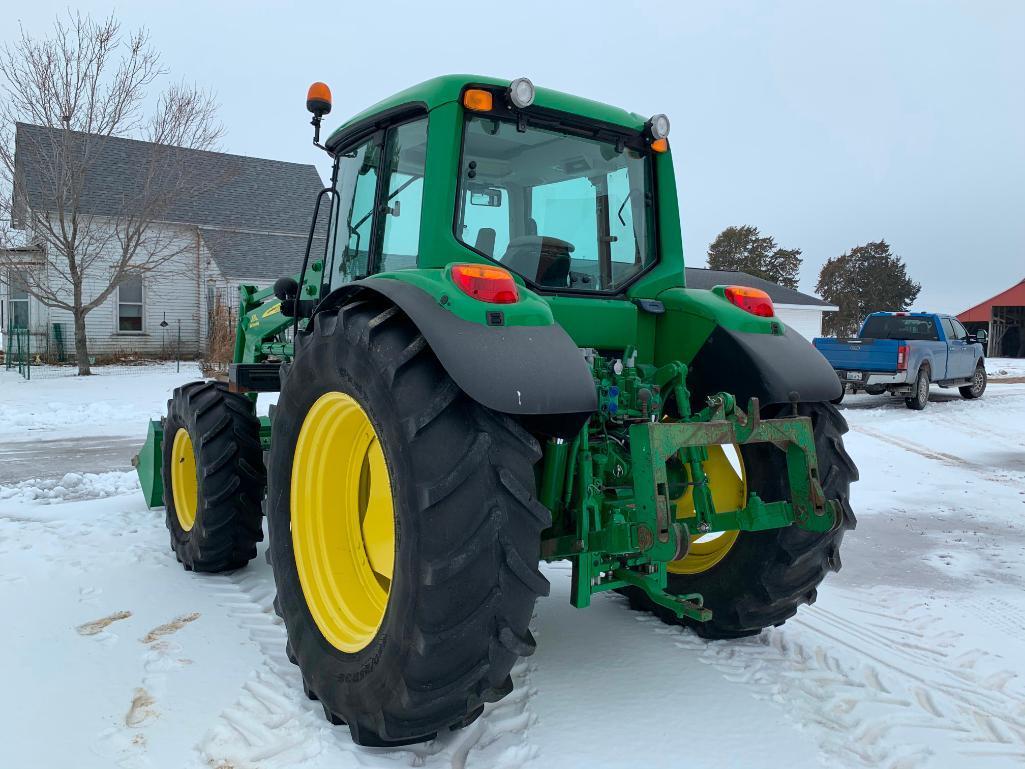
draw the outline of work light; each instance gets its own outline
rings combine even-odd
[[[667,137],[670,129],[670,123],[668,118],[665,114],[659,113],[652,116],[647,122],[648,130],[652,138],[656,141]]]
[[[522,109],[531,105],[534,101],[535,91],[533,84],[528,78],[522,77],[512,81],[509,88],[509,97],[514,106]]]

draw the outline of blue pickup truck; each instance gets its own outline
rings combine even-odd
[[[835,369],[846,391],[879,394],[904,395],[907,408],[922,410],[927,405],[930,383],[945,387],[957,386],[964,399],[981,398],[987,384],[983,348],[985,331],[972,336],[954,317],[929,313],[879,312],[868,315],[856,338],[816,338],[813,343]]]

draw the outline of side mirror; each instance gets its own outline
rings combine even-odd
[[[299,290],[298,283],[293,277],[283,277],[274,282],[273,288],[273,292],[276,298],[283,301],[290,299],[294,299],[297,295]]]
[[[976,341],[980,343],[985,344],[988,338],[988,332],[984,329],[980,329],[975,333],[975,337]]]
[[[281,301],[281,314],[287,317],[294,317],[296,301],[299,291],[299,286],[297,281],[291,277],[283,277],[274,282],[273,289],[274,296]]]
[[[488,187],[471,191],[470,200],[470,204],[474,206],[495,207],[500,207],[502,204],[502,190],[499,188]]]

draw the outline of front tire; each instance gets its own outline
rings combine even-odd
[[[843,446],[842,436],[849,429],[843,416],[829,403],[799,405],[800,414],[812,419],[821,482],[827,499],[838,499],[843,515],[838,527],[827,533],[810,532],[795,526],[758,532],[727,533],[732,539],[728,551],[690,573],[669,573],[667,591],[675,595],[700,593],[714,617],[706,623],[677,618],[674,613],[651,602],[643,592],[633,587],[624,591],[633,608],[653,612],[668,624],[687,624],[701,637],[713,639],[736,638],[756,634],[764,628],[781,624],[794,615],[800,605],[814,603],[817,587],[830,571],[838,571],[841,566],[839,551],[845,531],[857,525],[849,503],[849,485],[858,479],[858,471]],[[741,447],[748,491],[757,493],[765,502],[788,498],[785,461],[781,452],[768,444],[751,444]]]
[[[267,481],[259,435],[260,425],[252,402],[244,396],[230,392],[222,382],[200,381],[187,384],[174,390],[163,425],[162,472],[166,518],[172,549],[186,570],[215,573],[242,567],[256,555],[256,544],[263,539],[261,506]]]
[[[441,730],[466,725],[479,715],[485,703],[497,701],[512,690],[510,671],[516,660],[535,651],[529,625],[537,596],[548,594],[549,584],[537,568],[541,531],[551,525],[550,514],[535,498],[533,464],[541,457],[537,441],[509,417],[493,413],[468,398],[447,375],[415,327],[399,309],[366,292],[335,310],[318,312],[310,332],[297,338],[295,360],[285,377],[274,418],[268,501],[271,560],[278,592],[276,604],[288,631],[288,655],[301,669],[307,694],[321,701],[328,721],[348,724],[354,741],[368,747],[426,741]],[[315,542],[303,520],[343,518],[359,491],[337,476],[364,477],[340,455],[334,477],[329,462],[320,469],[303,431],[334,429],[311,414],[323,398],[354,404],[364,416],[383,456],[392,515],[391,568],[382,568],[381,542],[365,531],[359,536],[384,597],[377,613],[361,613],[363,631],[356,632],[330,619],[331,602],[317,597],[316,580],[326,585],[338,613],[363,604],[359,581],[335,579],[331,570],[342,562],[327,549],[318,562],[303,542]],[[375,494],[372,466],[366,498]],[[346,454],[344,441],[333,453]],[[359,532],[362,521],[348,528]]]
[[[973,374],[973,380],[971,385],[960,387],[959,392],[964,399],[976,399],[981,397],[985,391],[988,379],[984,364],[981,361],[977,366]]]

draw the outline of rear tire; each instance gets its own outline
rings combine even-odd
[[[981,397],[985,391],[988,379],[984,364],[981,361],[977,366],[973,374],[973,381],[971,385],[960,387],[959,391],[963,398],[968,399],[976,399]]]
[[[256,556],[256,543],[263,539],[261,506],[267,484],[259,435],[260,427],[252,402],[244,396],[229,392],[224,383],[201,381],[187,384],[174,390],[163,425],[162,472],[166,518],[172,549],[186,570],[215,573],[239,568]],[[178,483],[177,506],[174,465],[187,461],[189,452],[194,459],[195,486],[184,491]],[[175,438],[182,432],[178,447],[185,446],[185,453],[175,454]]]
[[[813,603],[816,598],[816,588],[830,571],[838,571],[841,566],[839,551],[845,531],[857,525],[849,503],[849,484],[858,479],[858,471],[843,446],[842,436],[848,429],[846,421],[835,407],[827,403],[799,405],[800,415],[812,417],[820,478],[827,498],[839,500],[842,516],[839,526],[828,533],[813,533],[794,526],[758,532],[740,532],[735,543],[724,558],[706,571],[694,574],[668,574],[668,592],[676,595],[700,593],[713,613],[712,621],[701,622],[677,618],[673,612],[652,602],[643,591],[632,587],[624,590],[633,608],[652,612],[666,623],[690,626],[699,636],[712,639],[737,638],[755,634],[767,627],[782,624],[795,614],[800,605]],[[765,502],[788,498],[785,463],[781,452],[766,444],[741,446],[749,491],[758,493]]]
[[[843,401],[847,391],[847,388],[845,384],[841,382],[841,392],[839,396],[835,398],[830,401],[833,405],[840,405]]]
[[[907,408],[914,410],[924,410],[928,403],[930,384],[930,369],[924,364],[919,370],[916,378],[914,391],[911,397],[904,398]]]
[[[537,596],[549,593],[549,583],[538,570],[541,531],[551,525],[550,512],[535,499],[534,463],[541,457],[538,442],[511,418],[491,412],[467,397],[451,380],[409,318],[373,293],[363,293],[337,309],[316,314],[312,331],[296,339],[296,357],[284,380],[275,414],[268,501],[271,560],[278,592],[276,604],[288,631],[288,654],[301,669],[307,694],[320,700],[330,723],[347,723],[356,744],[384,747],[428,740],[444,729],[462,727],[478,716],[485,703],[498,701],[512,690],[511,669],[518,658],[533,653],[536,644],[528,628]],[[311,406],[329,392],[339,392],[357,401],[371,423],[387,464],[395,528],[395,558],[380,626],[347,652],[326,639],[331,629],[318,626],[299,576],[292,515],[293,457]]]

